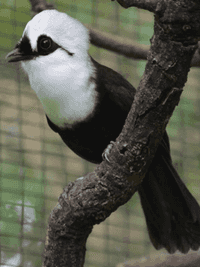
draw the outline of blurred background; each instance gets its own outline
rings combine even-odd
[[[65,146],[58,135],[49,128],[42,108],[25,75],[18,64],[6,64],[5,55],[12,50],[19,39],[27,22],[31,19],[31,7],[28,0],[1,0],[0,7],[0,159],[0,267],[38,267],[42,265],[42,258],[48,217],[64,187],[71,181],[93,170],[96,166],[81,159]],[[94,227],[93,231],[88,240],[85,267],[114,267],[120,262],[150,254],[156,252],[149,240],[144,218],[137,192],[128,203],[121,207],[102,223]],[[200,80],[199,69],[192,68],[179,105],[176,109],[167,128],[170,138],[173,161],[180,175],[193,195],[200,201],[200,183],[199,179],[200,141],[200,94],[198,86]],[[66,12],[71,16],[99,30],[132,39],[140,44],[148,44],[153,32],[153,17],[151,13],[133,8],[125,10],[117,2],[94,0],[79,0],[69,1],[55,0],[55,6],[59,11]],[[91,45],[89,52],[97,61],[118,71],[137,88],[145,67],[145,61],[136,61],[96,47]]]

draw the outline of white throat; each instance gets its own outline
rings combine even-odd
[[[59,61],[58,59],[62,58],[62,54],[67,52],[59,50],[60,56],[56,55],[58,53],[52,53],[50,57],[55,57],[55,60],[51,60],[50,64],[47,64],[45,57],[22,62],[22,67],[28,74],[31,86],[36,93],[42,104],[45,112],[51,121],[59,127],[61,128],[72,125],[77,122],[82,121],[91,114],[95,107],[97,93],[95,89],[96,86],[93,78],[95,77],[95,72],[93,64],[88,55],[86,60],[80,59],[71,61],[66,60]]]

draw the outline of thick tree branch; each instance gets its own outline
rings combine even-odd
[[[137,91],[133,105],[129,114],[122,132],[111,149],[109,156],[110,163],[106,162],[102,162],[96,169],[94,173],[91,173],[67,186],[59,199],[59,203],[51,214],[49,222],[47,243],[45,248],[44,265],[46,267],[83,266],[85,253],[86,241],[89,234],[92,230],[93,225],[101,222],[120,206],[127,202],[137,189],[137,187],[141,182],[154,156],[156,150],[169,119],[179,101],[182,90],[185,84],[193,55],[197,46],[197,40],[200,35],[200,4],[198,0],[192,0],[197,5],[191,10],[191,1],[177,0],[168,0],[162,7],[162,12],[155,17],[154,35],[151,41],[151,46],[145,71]],[[184,27],[186,20],[189,27]]]

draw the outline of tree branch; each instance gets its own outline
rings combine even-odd
[[[47,3],[46,0],[29,0],[31,4],[32,8],[31,10],[35,13],[38,13],[44,10],[49,9],[55,9],[54,4],[50,3]]]
[[[84,25],[90,30],[90,33],[91,43],[96,46],[102,48],[115,52],[130,58],[146,60],[148,51],[149,51],[150,47],[151,46],[140,44],[139,44],[131,39],[125,38],[108,33],[103,32],[97,29],[95,29],[88,25]]]
[[[146,45],[140,44],[136,42],[131,39],[104,32],[98,29],[96,29],[87,24],[88,25],[84,25],[90,30],[90,34],[91,44],[92,44],[96,46],[119,54],[125,56],[129,58],[140,60],[146,60],[150,47],[150,45]],[[199,48],[196,50],[192,60],[191,65],[193,67],[200,67],[200,56],[199,51],[200,47],[200,43],[199,41],[198,46]]]
[[[131,6],[135,7],[150,11],[151,12],[155,12],[157,6],[160,1],[158,0],[117,0],[117,1],[122,7],[126,8],[133,7]],[[116,0],[111,0],[114,1]]]

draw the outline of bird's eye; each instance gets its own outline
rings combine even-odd
[[[47,55],[53,52],[58,48],[59,48],[59,44],[58,46],[50,37],[43,35],[42,35],[38,38],[37,45],[37,49],[39,54],[42,55]]]
[[[39,43],[39,47],[43,50],[47,50],[51,48],[52,42],[51,38],[47,37],[44,37],[40,39]]]

